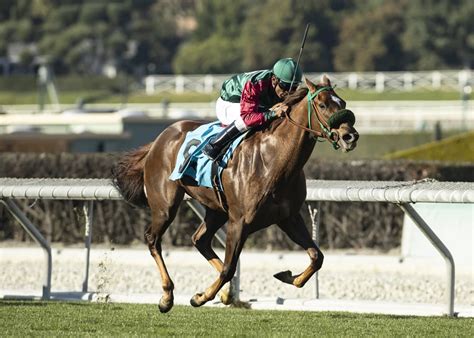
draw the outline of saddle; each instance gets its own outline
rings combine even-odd
[[[213,161],[203,154],[202,150],[207,143],[216,135],[222,131],[221,123],[217,121],[215,122],[203,125],[193,131],[188,132],[185,139],[178,152],[176,164],[174,169],[169,178],[174,181],[184,179],[186,179],[186,183],[209,188],[219,191],[223,191],[221,177],[223,169],[227,167],[228,161],[232,158],[232,154],[245,137],[247,133],[243,133],[232,142],[228,144],[217,161]]]

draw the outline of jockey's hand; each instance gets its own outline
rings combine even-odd
[[[279,118],[283,116],[287,113],[289,112],[289,106],[283,103],[276,103],[271,109],[275,114],[276,117]]]

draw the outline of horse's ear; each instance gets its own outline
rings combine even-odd
[[[323,86],[327,86],[331,87],[331,82],[328,76],[326,75],[328,74],[323,74],[321,77],[321,84],[325,85]]]
[[[316,90],[316,85],[309,80],[309,79],[305,77],[305,81],[306,85],[310,91],[311,92],[315,92]]]

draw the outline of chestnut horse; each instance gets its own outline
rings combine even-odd
[[[168,312],[173,306],[173,284],[162,256],[161,240],[163,235],[175,217],[185,193],[205,206],[206,212],[205,219],[192,236],[192,242],[198,250],[218,272],[218,278],[204,292],[195,294],[190,301],[193,306],[198,307],[213,299],[225,283],[229,282],[234,275],[239,256],[248,236],[256,231],[275,224],[309,254],[310,264],[301,274],[294,275],[289,271],[279,273],[274,276],[283,282],[302,288],[315,272],[321,268],[324,255],[313,241],[301,215],[300,210],[306,198],[306,181],[303,168],[312,152],[318,137],[326,138],[336,148],[346,151],[354,150],[359,135],[354,128],[355,118],[352,112],[345,109],[345,102],[335,93],[328,78],[324,75],[317,85],[305,79],[307,88],[300,89],[286,98],[284,102],[291,108],[284,118],[279,118],[267,126],[256,130],[247,136],[236,150],[222,174],[223,193],[227,207],[222,204],[213,189],[193,185],[185,180],[171,181],[169,177],[175,166],[177,155],[187,133],[200,126],[204,123],[186,120],[174,123],[163,131],[153,142],[125,155],[114,169],[115,183],[126,200],[136,205],[149,206],[152,214],[152,223],[145,231],[145,240],[161,274],[163,293],[159,305],[160,312]],[[227,221],[227,232],[224,262],[219,258],[211,246],[212,237]]]

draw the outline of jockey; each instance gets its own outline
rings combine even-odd
[[[302,70],[291,57],[276,61],[272,69],[262,70],[234,75],[223,83],[220,95],[216,103],[216,113],[219,120],[226,127],[204,147],[203,153],[212,160],[216,160],[224,147],[242,133],[253,127],[259,126],[276,117],[280,117],[289,108],[285,105],[281,105],[271,110],[274,105],[283,101],[288,94],[296,90],[302,79]],[[294,78],[293,87],[290,87]]]

